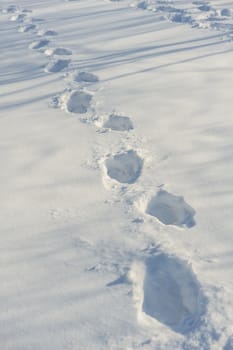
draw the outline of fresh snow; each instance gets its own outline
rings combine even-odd
[[[1,199],[0,330],[0,348],[6,350],[196,350],[233,350],[233,237],[232,232],[233,186],[232,136],[233,132],[232,74],[233,70],[233,0],[30,0],[2,0],[0,5],[1,89],[0,118]]]

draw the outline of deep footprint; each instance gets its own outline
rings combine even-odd
[[[44,54],[47,56],[53,56],[55,55],[60,56],[65,55],[63,56],[68,55],[72,55],[72,51],[65,48],[57,47],[59,48],[50,48],[45,50]]]
[[[77,73],[74,77],[74,81],[79,82],[81,82],[94,83],[99,81],[98,77],[94,74],[93,73],[85,72],[81,72]]]
[[[211,5],[205,4],[202,5],[197,8],[201,11],[206,12],[208,12],[212,10],[212,9]]]
[[[18,31],[22,33],[31,31],[36,29],[36,25],[32,24],[25,24],[27,25],[23,25],[18,28]]]
[[[16,14],[12,16],[11,16],[10,20],[13,21],[19,22],[23,22],[25,20],[26,16],[26,14]]]
[[[38,36],[56,36],[57,34],[57,32],[53,30],[39,30],[37,33]]]
[[[90,106],[91,101],[92,99],[92,95],[83,91],[75,90],[69,94],[62,97],[63,102],[62,100],[61,107],[63,107],[67,111],[72,113],[83,114],[87,112]]]
[[[49,63],[48,64],[45,69],[46,72],[52,73],[56,73],[61,71],[68,67],[69,63],[70,65],[70,60],[66,59],[60,59],[53,61]]]
[[[44,39],[42,40],[32,42],[29,46],[30,49],[36,49],[34,50],[42,48],[48,45],[49,41],[50,40]]]
[[[105,161],[105,164],[108,176],[113,179],[116,180],[121,183],[126,183],[131,184],[135,183],[138,178],[141,174],[143,165],[143,161],[137,154],[134,150],[129,150],[127,152],[115,155],[109,158]]]
[[[231,336],[228,340],[223,348],[223,350],[233,350],[233,336]]]
[[[148,258],[145,265],[145,274],[143,286],[143,291],[144,295],[143,299],[142,310],[144,312],[149,316],[164,324],[173,330],[180,333],[186,333],[194,329],[198,323],[202,312],[201,302],[202,296],[199,284],[190,266],[183,261],[177,258],[160,253],[158,255]]]
[[[164,190],[160,190],[149,202],[146,209],[146,213],[150,215],[155,217],[164,224],[167,225],[185,226],[189,228],[193,227],[196,224],[194,220],[195,210],[189,205],[184,201],[183,197],[178,196],[171,194]]]
[[[5,9],[2,10],[2,12],[6,14],[7,13],[14,13],[18,11],[20,9],[18,7],[14,5],[11,5],[9,6]]]
[[[115,114],[111,114],[108,118],[108,119],[103,125],[103,127],[109,129],[117,131],[128,131],[133,129],[133,124],[129,117],[117,115]]]

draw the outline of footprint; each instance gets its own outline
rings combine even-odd
[[[24,25],[21,25],[18,29],[18,31],[22,33],[24,32],[28,32],[36,29],[36,25],[32,24],[28,24]]]
[[[233,350],[233,334],[228,340],[223,348],[223,350]]]
[[[232,16],[232,10],[227,8],[223,8],[225,9],[222,9],[220,13],[221,15],[221,16],[225,17],[229,17]]]
[[[12,21],[23,22],[25,19],[26,18],[26,14],[22,14],[23,13],[19,14],[15,14],[10,17],[11,22]]]
[[[111,114],[108,118],[108,119],[103,125],[104,128],[106,128],[117,131],[128,131],[132,129],[133,129],[133,124],[130,118],[125,116],[115,115],[117,114]]]
[[[72,113],[83,114],[87,112],[90,106],[90,104],[92,99],[92,95],[86,92],[77,90],[73,90],[67,94],[61,95],[59,103],[61,108],[66,110],[68,112]]]
[[[202,4],[204,5],[198,6],[198,8],[199,10],[205,12],[211,11],[212,10],[212,6],[207,4]]]
[[[146,1],[142,1],[137,4],[137,8],[144,10],[146,10],[148,6],[147,2]]]
[[[47,46],[50,41],[46,39],[42,39],[42,40],[32,42],[29,46],[30,49],[39,49],[43,47]]]
[[[56,31],[52,30],[39,30],[37,33],[38,36],[54,36],[58,35]]]
[[[109,177],[121,183],[126,183],[131,184],[135,183],[138,178],[141,174],[143,165],[143,161],[137,154],[134,150],[130,150],[123,153],[114,155],[114,156],[108,158],[105,162],[105,166]]]
[[[32,13],[32,10],[27,9],[23,9],[22,12],[25,13]]]
[[[74,81],[77,82],[81,82],[94,83],[99,81],[99,79],[95,74],[87,72],[80,72],[76,74],[73,78]]]
[[[149,202],[146,209],[146,213],[157,218],[161,222],[166,225],[175,225],[180,227],[185,226],[189,228],[193,227],[196,224],[194,220],[195,210],[184,201],[183,197],[173,195],[164,190],[160,190]]]
[[[65,48],[57,47],[59,48],[49,48],[44,51],[44,53],[46,56],[63,55],[72,55],[72,51]]]
[[[192,4],[197,5],[205,5],[206,4],[204,0],[195,0],[197,1],[193,1]]]
[[[16,5],[11,5],[9,6],[5,9],[2,10],[2,13],[6,14],[15,13],[20,10],[19,9]]]
[[[176,14],[169,17],[169,18],[172,22],[181,23],[187,23],[192,25],[193,23],[194,25],[194,19],[192,18],[193,17],[184,13],[176,13]]]
[[[203,305],[200,304],[203,297],[201,292],[199,283],[190,266],[183,261],[175,257],[167,255],[163,253],[158,254],[148,258],[145,263],[144,275],[144,279],[142,287],[143,289],[141,293],[142,297],[142,310],[145,314],[171,328],[172,330],[183,334],[192,331],[197,325],[203,311]]]
[[[175,13],[184,13],[184,10],[180,9],[170,6],[158,6],[156,9],[156,11],[162,12]]]
[[[67,59],[59,59],[57,60],[56,60],[49,62],[45,69],[45,72],[54,73],[60,72],[61,71],[68,67],[69,63],[70,65],[71,60]]]

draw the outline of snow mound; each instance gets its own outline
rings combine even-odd
[[[66,94],[61,97],[61,107],[65,109],[67,111],[72,113],[83,114],[87,112],[89,107],[90,107],[90,103],[92,99],[92,95],[83,91],[75,90],[73,91],[67,95]]]
[[[204,310],[201,304],[202,295],[199,284],[190,266],[183,261],[175,257],[166,255],[163,252],[155,256],[150,257],[146,260],[142,296],[143,294],[142,310],[146,315],[151,317],[171,328],[173,330],[180,333],[187,333],[195,328],[200,318],[201,314]]]
[[[81,72],[77,73],[74,77],[74,81],[79,82],[83,82],[94,83],[99,81],[99,79],[95,74],[87,72]]]
[[[46,46],[47,44],[48,46],[49,40],[45,39],[43,39],[41,40],[32,42],[29,46],[30,49],[39,49]]]
[[[67,68],[70,63],[70,60],[66,59],[59,59],[54,61],[53,61],[49,63],[48,64],[45,69],[46,72],[53,73],[59,72],[66,68]]]
[[[190,228],[195,226],[194,216],[196,211],[189,205],[184,201],[183,197],[171,194],[164,190],[161,190],[150,200],[148,204],[146,209],[146,213],[150,215],[155,217],[164,224],[167,225],[185,226]]]
[[[143,161],[137,154],[134,150],[129,150],[129,151],[119,154],[113,156],[109,158],[105,161],[105,164],[107,171],[108,176],[113,179],[116,180],[121,183],[125,183],[132,184],[136,182],[141,173],[143,165]]]
[[[132,129],[133,129],[133,124],[130,118],[126,116],[122,116],[114,114],[111,114],[108,119],[103,125],[104,128],[106,128],[117,131],[128,131]]]
[[[65,48],[59,47],[57,48],[52,48],[46,49],[44,53],[46,56],[61,55],[72,55],[72,51]]]

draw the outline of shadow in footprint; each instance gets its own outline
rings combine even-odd
[[[30,49],[36,49],[34,50],[39,49],[45,47],[47,44],[48,46],[49,40],[45,39],[43,39],[41,40],[32,42],[29,46]]]
[[[103,127],[109,129],[117,131],[128,131],[133,129],[133,124],[130,118],[125,116],[115,115],[117,114],[111,114],[108,118],[108,119],[103,125]]]
[[[81,82],[94,83],[99,81],[99,79],[95,74],[87,72],[80,72],[76,74],[73,79],[74,79],[75,82]]]
[[[52,73],[56,73],[61,71],[68,67],[69,63],[70,65],[71,60],[65,59],[60,59],[53,61],[49,63],[48,64],[45,69],[46,72]]]
[[[26,16],[26,14],[14,14],[16,15],[12,15],[10,19],[11,21],[22,22],[25,20]]]
[[[36,29],[36,25],[32,24],[25,24],[27,25],[22,25],[18,28],[18,32],[22,33],[31,31]]]
[[[137,154],[134,150],[129,150],[129,151],[119,154],[113,156],[109,158],[105,161],[105,164],[107,171],[108,176],[113,179],[116,180],[121,183],[125,183],[132,184],[136,182],[141,173],[143,165],[143,161]]]
[[[226,343],[224,347],[223,346],[223,350],[233,350],[233,335],[230,337],[229,338]]]
[[[68,49],[60,47],[56,48],[49,48],[44,51],[44,54],[47,56],[63,56],[72,55],[72,51]]]
[[[72,113],[83,114],[87,112],[90,105],[92,99],[92,95],[83,91],[75,90],[69,94],[64,96],[63,99],[64,100],[63,105],[64,107],[67,111]]]
[[[193,208],[184,201],[183,197],[174,195],[164,190],[160,190],[149,202],[146,209],[146,213],[157,218],[161,222],[166,225],[175,225],[180,227],[185,226],[189,228],[193,227],[196,224],[194,219],[195,211]]]
[[[199,10],[204,12],[208,12],[212,10],[212,6],[208,4],[204,4],[198,7]]]
[[[200,286],[190,266],[186,263],[178,258],[160,253],[158,255],[148,258],[145,265],[145,276],[143,286],[144,297],[143,300],[142,309],[146,314],[169,327],[174,331],[184,334],[193,330],[197,325],[204,310],[201,301],[203,296],[200,289]]]
[[[18,11],[19,11],[19,7],[18,7],[15,5],[9,5],[7,8],[2,10],[2,13],[7,14],[7,13],[10,14],[14,13]]]
[[[52,30],[39,30],[37,33],[38,36],[54,36],[58,35],[56,31]]]

